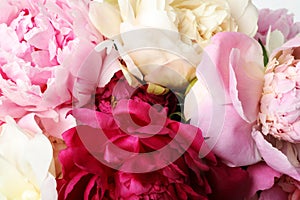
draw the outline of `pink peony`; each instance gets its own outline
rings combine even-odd
[[[241,33],[218,33],[212,38],[211,43],[203,50],[205,51],[201,62],[197,69],[197,74],[198,80],[187,96],[185,102],[185,115],[187,119],[191,119],[191,124],[195,125],[203,130],[203,134],[207,139],[206,141],[215,154],[221,158],[227,164],[233,166],[240,166],[252,164],[261,160],[258,150],[251,136],[252,126],[256,124],[256,121],[259,110],[259,102],[262,90],[264,72],[262,50],[258,43],[253,39]]]
[[[258,26],[258,30],[255,36],[255,39],[260,39],[264,45],[265,43],[266,45],[266,40],[269,29],[273,31],[277,30],[281,32],[285,41],[291,39],[297,35],[300,31],[300,22],[295,23],[293,18],[293,14],[288,14],[288,10],[286,9],[271,10],[269,9],[262,9],[259,11]]]
[[[102,42],[102,36],[93,28],[88,19],[88,1],[82,0],[71,1],[63,0],[49,0],[41,1],[37,0],[21,1],[6,0],[1,2],[0,11],[0,34],[3,39],[0,43],[0,120],[4,120],[4,116],[9,115],[18,120],[20,125],[31,130],[41,129],[49,134],[57,137],[61,137],[61,133],[76,124],[71,115],[66,118],[66,113],[72,108],[72,100],[77,101],[87,100],[85,94],[73,93],[74,87],[74,82],[77,81],[76,90],[80,92],[82,82],[88,83],[92,86],[97,86],[98,77],[106,56],[104,52],[98,53],[92,51],[98,42]],[[87,65],[95,71],[85,69],[85,74],[83,68]],[[106,74],[109,79],[109,74]]]
[[[253,133],[253,137],[262,156],[268,165],[280,172],[288,175],[299,181],[300,181],[300,163],[299,156],[300,148],[299,144],[300,140],[300,122],[299,111],[300,99],[299,95],[300,73],[300,38],[296,37],[285,44],[271,55],[269,64],[267,66],[265,77],[265,81],[263,89],[263,94],[261,100],[260,111],[258,117],[258,126]]]
[[[252,180],[252,192],[249,194],[253,195],[251,200],[284,200],[282,199],[291,200],[296,200],[300,198],[300,182],[286,175],[282,175],[281,173],[275,171],[264,163],[258,163],[260,164],[253,165],[248,167],[247,170],[249,173]]]
[[[229,199],[240,199],[248,194],[249,178],[247,172],[239,168],[230,168],[223,164],[219,163],[212,153],[208,153],[200,130],[193,126],[169,119],[166,114],[178,105],[168,100],[168,95],[172,95],[171,91],[162,98],[146,92],[146,87],[131,88],[122,75],[118,72],[113,79],[103,88],[98,88],[95,98],[96,105],[87,104],[85,108],[74,109],[72,113],[77,118],[78,126],[65,132],[63,136],[68,147],[61,152],[59,157],[63,167],[63,178],[58,180],[59,190],[59,199],[85,198],[90,199],[221,199],[221,197]],[[199,152],[207,156],[200,160]],[[162,150],[167,147],[167,151]]]

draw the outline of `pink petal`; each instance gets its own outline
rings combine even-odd
[[[265,140],[262,134],[258,131],[253,131],[252,136],[255,141],[260,153],[267,164],[274,169],[279,172],[290,176],[297,180],[300,180],[300,168],[298,167],[293,166],[285,155],[280,151],[272,146],[269,142]]]
[[[300,52],[299,48],[300,44],[300,37],[296,37],[292,39],[287,42],[279,48],[277,49],[271,54],[270,59],[276,56],[276,54],[280,51],[281,51],[293,48],[297,48],[296,52],[294,54],[299,60],[300,56]]]
[[[211,43],[204,49],[212,63],[212,64],[216,66],[219,73],[227,91],[229,90],[229,66],[231,62],[232,64],[234,69],[239,68],[244,70],[251,75],[263,70],[263,57],[261,48],[259,44],[253,39],[241,33],[235,32],[222,32],[217,34],[212,38]],[[234,59],[231,57],[232,49],[237,49],[240,51],[240,55],[239,59],[236,58]],[[198,65],[197,71],[200,75],[204,67],[208,67],[203,64]],[[236,66],[236,64],[252,64],[253,70],[250,74],[249,67],[251,66]],[[234,62],[239,62],[237,63],[232,63],[235,59],[238,59]]]
[[[259,153],[254,140],[252,139],[251,134],[252,126],[255,124],[248,124],[242,119],[239,116],[235,110],[231,105],[226,107],[225,119],[221,133],[216,133],[216,135],[210,135],[207,137],[213,137],[206,140],[209,145],[215,143],[209,140],[217,140],[216,144],[213,147],[213,152],[223,159],[226,164],[232,166],[240,166],[249,165],[257,162],[261,160],[261,157]]]
[[[247,59],[243,58],[242,51],[238,49],[233,49],[230,55],[230,59],[229,72],[230,70],[229,89],[231,94],[231,98],[237,110],[241,117],[250,123],[256,121],[257,116],[259,109],[259,101],[261,97],[263,85],[264,80],[263,65],[259,65],[251,60],[249,62]],[[258,55],[258,60],[260,57]],[[239,102],[239,104],[236,103]]]
[[[18,125],[24,129],[29,131],[33,133],[41,133],[43,132],[37,123],[35,119],[35,116],[37,116],[33,113],[29,113],[31,114],[28,114],[23,117],[18,121]]]
[[[252,197],[257,191],[261,190],[265,190],[269,189],[274,185],[275,177],[278,178],[282,175],[268,166],[264,163],[257,163],[259,164],[252,165],[247,168],[247,170],[249,173],[252,180],[252,185],[250,195],[249,197]]]
[[[10,24],[10,23],[13,19],[14,18],[18,11],[17,7],[10,4],[9,4],[8,0],[4,0],[0,1],[0,24],[4,23],[9,24]]]
[[[27,111],[22,107],[12,102],[8,99],[4,97],[0,98],[0,117],[1,120],[4,120],[4,117],[8,115],[13,117],[14,118],[19,118],[26,114]]]
[[[41,121],[48,134],[58,138],[62,138],[62,133],[71,128],[76,126],[76,121],[73,116],[69,115],[67,117],[67,114],[70,110],[72,108],[66,108],[68,107],[61,109],[58,111],[58,115],[59,113],[58,119],[49,118],[43,117],[45,118],[41,118]]]
[[[264,191],[263,190],[260,196],[259,200],[287,200],[288,198],[288,194],[283,191],[279,186],[276,186],[268,190]]]

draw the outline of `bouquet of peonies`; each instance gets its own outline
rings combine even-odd
[[[115,200],[207,200],[300,200],[300,25],[286,9],[273,10],[267,9],[258,10],[250,0],[42,0],[1,0],[0,7],[0,200]]]

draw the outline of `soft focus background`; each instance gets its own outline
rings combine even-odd
[[[292,13],[295,15],[295,21],[299,21],[300,23],[300,0],[252,0],[253,3],[259,8],[268,8],[273,9],[286,8]]]

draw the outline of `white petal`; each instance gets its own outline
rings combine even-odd
[[[282,33],[278,30],[271,31],[271,26],[270,28],[267,35],[266,40],[266,48],[268,55],[268,56],[277,48],[283,45],[284,43],[284,37]]]
[[[122,16],[123,21],[126,21],[133,24],[134,23],[135,15],[133,8],[131,4],[130,0],[118,0],[119,7],[121,16]]]
[[[40,189],[41,193],[41,199],[44,200],[57,200],[58,196],[56,189],[56,181],[54,177],[50,174],[48,174],[47,178],[44,180],[42,184]]]
[[[0,157],[0,192],[1,194],[9,199],[14,199],[22,196],[23,191],[35,191],[35,190],[34,186],[27,181],[26,177],[19,172],[16,167],[1,156]]]
[[[8,117],[5,118],[6,124],[2,124],[2,131],[0,137],[0,155],[1,155],[9,162],[16,166],[18,165],[25,166],[26,166],[24,157],[23,156],[25,152],[25,148],[26,144],[29,140],[25,134],[20,130],[15,122],[12,118]]]
[[[249,0],[227,0],[227,1],[229,5],[231,10],[231,14],[237,19],[241,17],[242,16],[244,11],[247,7],[249,3]]]
[[[34,138],[29,141],[26,146],[26,154],[24,155],[28,163],[30,164],[34,174],[37,181],[38,186],[40,187],[43,181],[47,176],[50,165],[52,158],[53,153],[52,148],[52,147],[49,140],[42,134],[36,134]]]
[[[139,25],[145,27],[150,27],[170,30],[177,31],[177,28],[174,23],[169,17],[167,12],[165,9],[165,1],[157,0],[150,0],[152,1],[146,0],[141,0],[139,5],[137,9],[136,18],[136,25]]]
[[[111,38],[116,35],[118,35],[120,31],[121,17],[119,11],[114,7],[108,3],[105,2],[101,3],[93,1],[90,3],[89,16],[89,17],[92,23],[97,29],[97,30],[105,36],[109,38]]]
[[[232,15],[237,21],[239,31],[244,33],[250,36],[254,36],[256,34],[258,26],[257,27],[258,15],[258,11],[256,7],[254,6],[250,0],[227,0],[229,4],[231,9]]]

